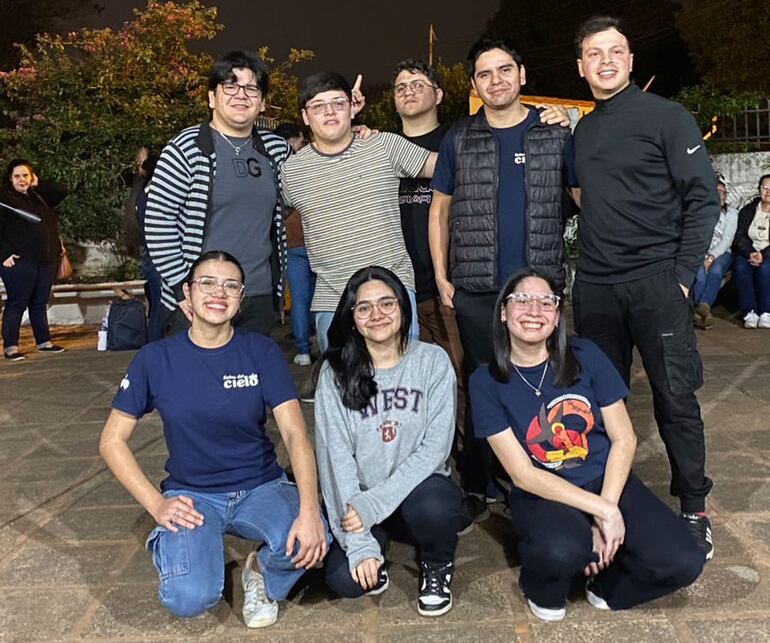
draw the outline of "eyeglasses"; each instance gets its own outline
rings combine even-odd
[[[370,318],[374,311],[375,306],[381,314],[389,316],[395,312],[399,304],[398,299],[394,297],[387,296],[381,298],[375,302],[365,301],[358,303],[351,308],[355,317],[362,320]]]
[[[401,83],[395,85],[394,90],[395,95],[400,97],[404,95],[409,88],[414,94],[421,94],[426,87],[430,87],[435,88],[435,85],[418,79],[419,80],[413,80],[409,82]]]
[[[197,284],[199,289],[203,294],[216,294],[221,286],[226,297],[235,298],[239,298],[245,287],[241,282],[233,279],[221,282],[212,277],[201,277],[192,281]]]
[[[514,308],[521,310],[525,310],[529,308],[530,304],[537,303],[541,311],[546,312],[552,312],[558,309],[560,301],[560,297],[554,294],[538,295],[522,292],[514,292],[507,296],[506,300],[513,303]]]
[[[231,96],[237,95],[240,89],[243,89],[245,95],[250,98],[256,98],[260,96],[261,92],[260,88],[256,85],[250,84],[244,85],[230,81],[223,81],[220,85],[224,94]]]
[[[326,111],[327,106],[331,106],[334,112],[342,112],[350,101],[345,96],[328,101],[320,101],[305,105],[305,110],[314,115],[320,115]]]

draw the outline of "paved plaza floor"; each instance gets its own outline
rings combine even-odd
[[[512,641],[739,642],[770,641],[770,330],[745,331],[732,320],[718,319],[712,331],[698,333],[707,378],[700,394],[708,441],[708,471],[716,482],[708,503],[715,534],[716,556],[695,586],[643,607],[620,613],[597,612],[576,590],[563,623],[543,624],[530,614],[516,585],[519,572],[508,523],[500,509],[459,542],[453,588],[455,606],[446,616],[433,620],[420,617],[416,611],[417,571],[411,547],[397,544],[390,548],[391,586],[382,596],[354,601],[329,599],[317,577],[311,577],[281,609],[278,622],[266,631],[248,630],[241,620],[240,566],[250,544],[228,538],[225,599],[212,612],[194,619],[176,619],[161,609],[156,596],[156,576],[143,543],[154,522],[115,481],[97,454],[98,438],[117,384],[134,353],[97,353],[95,328],[55,329],[54,339],[69,349],[61,355],[33,355],[25,362],[0,364],[0,639],[21,641],[88,640],[159,641],[163,640],[340,642],[357,641]],[[668,465],[652,416],[650,391],[642,372],[636,369],[629,407],[640,440],[634,470],[656,493],[674,506],[667,494]],[[154,482],[162,480],[165,450],[160,421],[154,414],[140,423],[130,442],[138,461]],[[274,334],[289,352],[286,326]],[[303,405],[311,427],[313,406]],[[27,332],[21,349],[32,343]],[[305,371],[291,366],[298,377]]]

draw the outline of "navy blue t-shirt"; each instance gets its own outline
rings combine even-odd
[[[550,369],[546,375],[540,397],[524,383],[515,370],[511,367],[509,383],[500,383],[492,377],[486,365],[481,366],[470,378],[471,404],[475,435],[480,438],[492,436],[510,428],[526,453],[530,456],[535,464],[581,487],[601,477],[604,473],[610,446],[600,410],[628,396],[628,390],[613,364],[594,343],[586,339],[574,337],[568,340],[580,365],[580,375],[577,383],[567,388],[556,388],[553,384],[553,375]],[[523,377],[537,388],[545,366],[543,362],[537,366],[519,369]]]
[[[138,418],[156,408],[163,421],[164,434],[169,454],[165,469],[169,475],[161,484],[161,490],[185,489],[219,493],[251,489],[280,476],[282,471],[276,460],[274,446],[265,432],[266,407],[274,408],[298,396],[283,354],[273,341],[261,335],[236,331],[231,340],[221,348],[207,349],[195,345],[185,332],[144,346],[131,363],[112,404],[113,408]]]
[[[526,218],[527,202],[525,178],[526,156],[524,150],[524,133],[539,121],[539,111],[530,108],[527,117],[513,128],[490,128],[497,139],[499,151],[497,207],[497,288],[501,287],[512,273],[528,264],[528,227]],[[431,186],[443,194],[452,195],[455,187],[455,144],[457,129],[452,129],[445,136],[441,146]],[[566,186],[577,186],[577,181],[574,166],[574,152],[570,136],[564,151],[564,176]]]

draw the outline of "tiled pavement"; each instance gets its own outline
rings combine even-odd
[[[279,622],[267,631],[250,631],[242,625],[239,564],[249,545],[228,539],[228,586],[225,600],[210,614],[190,620],[173,619],[157,604],[155,572],[142,544],[153,522],[107,472],[97,453],[97,440],[116,386],[132,354],[95,352],[95,329],[58,330],[55,339],[70,349],[62,355],[33,355],[26,362],[0,365],[0,640],[148,640],[395,641],[627,641],[631,642],[770,641],[770,447],[770,330],[744,331],[728,320],[717,320],[714,330],[699,334],[707,381],[700,394],[708,434],[709,471],[716,482],[709,507],[715,529],[716,555],[696,585],[669,598],[623,613],[602,613],[588,606],[578,590],[562,624],[542,624],[530,615],[516,587],[518,571],[506,521],[499,511],[459,542],[454,590],[455,608],[437,621],[423,618],[416,613],[416,569],[411,548],[399,544],[391,547],[391,587],[383,596],[356,601],[330,600],[315,578],[280,608]],[[667,463],[652,418],[649,388],[637,371],[630,406],[640,442],[634,470],[667,501]],[[130,443],[142,466],[155,482],[162,478],[165,449],[157,415],[141,422]],[[312,407],[305,407],[308,422],[312,421]]]

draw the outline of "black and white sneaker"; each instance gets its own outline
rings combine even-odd
[[[25,360],[26,358],[22,353],[18,352],[12,352],[10,353],[4,353],[4,358],[9,361],[16,362]]]
[[[439,616],[444,614],[452,608],[451,582],[453,574],[453,563],[435,564],[421,562],[420,570],[418,606],[418,613],[423,616]]]
[[[682,513],[681,516],[686,522],[690,531],[695,538],[699,546],[704,552],[706,561],[712,560],[714,553],[714,548],[711,524],[709,519],[705,513]]]
[[[66,349],[60,345],[54,344],[44,346],[40,346],[36,349],[40,352],[56,354],[64,352]]]
[[[389,577],[386,570],[384,561],[379,569],[378,576],[378,581],[376,585],[370,590],[364,593],[369,596],[375,596],[381,594],[387,590],[389,586]]]

